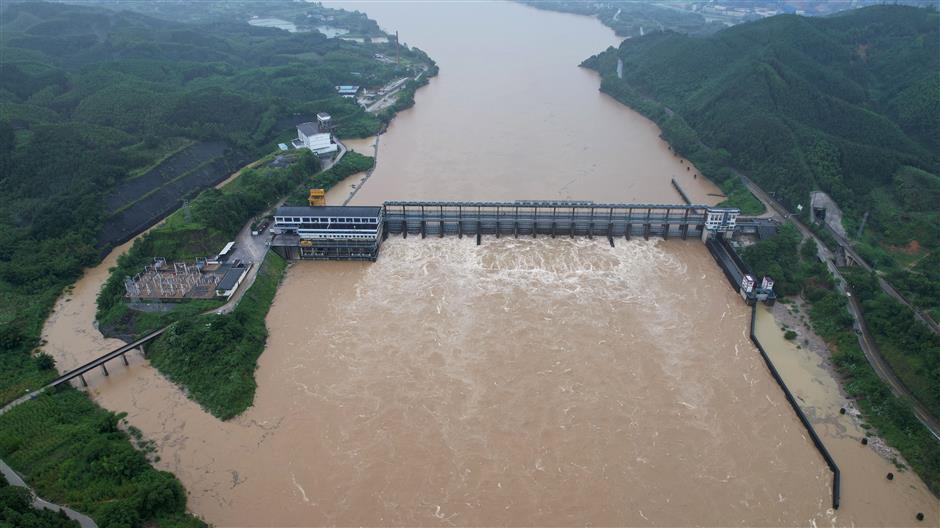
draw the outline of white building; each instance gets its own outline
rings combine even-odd
[[[232,297],[246,276],[252,264],[248,264],[247,266],[243,265],[239,267],[233,267],[227,270],[220,281],[216,286],[216,296],[223,297],[228,300]]]
[[[337,152],[339,148],[337,144],[333,142],[331,133],[327,132],[322,132],[318,123],[306,122],[297,126],[298,138],[292,142],[296,148],[306,147],[312,151],[320,157],[332,157]]]
[[[343,85],[339,86],[334,87],[339,95],[345,98],[354,98],[357,94],[360,87],[355,85]]]

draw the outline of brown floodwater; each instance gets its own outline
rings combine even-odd
[[[746,336],[748,312],[699,241],[619,241],[614,249],[605,240],[485,238],[479,247],[470,239],[387,240],[377,263],[296,263],[290,267],[266,321],[271,335],[257,371],[255,406],[228,423],[212,418],[136,354],[127,368],[115,361],[109,377],[87,376],[93,396],[103,407],[122,412],[158,446],[159,468],[175,472],[189,491],[189,509],[217,526],[393,525],[908,525],[918,507],[935,523],[936,502],[910,472],[886,486],[881,480],[887,463],[870,449],[853,449],[850,425],[825,426],[823,439],[849,439],[833,453],[853,467],[839,513],[829,510],[831,476]],[[389,30],[400,29],[402,40],[425,49],[441,65],[441,75],[418,93],[416,107],[401,114],[381,138],[378,168],[356,196],[356,204],[400,198],[483,199],[564,198],[621,201],[677,202],[668,179],[677,176],[696,201],[714,202],[714,186],[684,174],[686,164],[671,154],[652,123],[597,92],[598,78],[575,66],[585,57],[617,41],[609,30],[589,18],[543,12],[507,2],[439,5],[367,4],[362,8]],[[58,303],[44,330],[47,348],[66,370],[121,344],[101,337],[93,327],[95,296],[124,245],[89,272]],[[809,371],[819,360],[790,354],[795,366],[785,369],[819,394],[818,415],[828,421],[839,392],[826,371]]]
[[[854,524],[888,526],[914,525],[916,512],[922,512],[929,516],[925,523],[934,526],[940,525],[940,504],[916,474],[908,470],[901,470],[889,459],[876,453],[871,446],[883,447],[883,441],[872,437],[870,446],[862,446],[861,439],[867,436],[854,406],[849,405],[832,374],[832,367],[815,352],[786,339],[769,309],[761,306],[757,312],[756,334],[781,375],[820,435],[839,466],[842,476],[842,504],[834,521],[841,525]],[[887,457],[896,455],[890,448],[883,448]],[[895,475],[891,482],[885,476],[890,472]],[[842,407],[850,411],[844,415],[839,412]]]

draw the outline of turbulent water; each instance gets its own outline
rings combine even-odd
[[[269,343],[259,362],[255,406],[225,424],[208,415],[137,356],[129,368],[114,363],[110,377],[87,376],[97,402],[110,409],[129,412],[128,419],[158,445],[161,467],[178,475],[190,493],[189,509],[219,526],[398,525],[751,525],[908,524],[915,508],[936,508],[918,480],[908,474],[874,493],[856,493],[865,483],[848,483],[839,516],[830,510],[830,474],[746,336],[748,313],[699,241],[619,241],[612,249],[605,240],[484,238],[481,247],[468,238],[387,240],[376,263],[303,262],[292,265],[268,315]],[[403,40],[426,50],[441,65],[441,75],[418,93],[416,107],[400,115],[381,139],[378,168],[354,199],[357,204],[400,198],[485,199],[551,198],[677,202],[668,180],[675,175],[696,201],[714,201],[714,190],[668,150],[653,124],[597,92],[598,78],[575,66],[585,57],[615,42],[611,32],[592,19],[544,12],[509,3],[385,4],[359,6],[389,30],[400,30]],[[62,369],[74,366],[117,346],[93,330],[94,298],[121,247],[58,302],[43,334]],[[889,465],[870,450],[837,450],[866,468],[857,479],[873,479]],[[813,400],[830,414],[838,399],[837,387],[826,384],[824,404]],[[826,428],[827,438],[847,438],[846,427]],[[831,384],[826,371],[812,373]]]

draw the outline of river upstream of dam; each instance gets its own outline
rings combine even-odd
[[[228,423],[212,418],[137,355],[128,367],[114,363],[110,377],[87,376],[97,403],[120,412],[158,446],[159,468],[174,472],[189,491],[189,509],[217,526],[407,525],[412,526],[505,525],[912,525],[914,511],[936,512],[936,501],[909,471],[888,484],[890,463],[857,442],[861,429],[836,411],[843,400],[819,357],[794,354],[766,313],[759,328],[774,342],[772,354],[786,354],[785,375],[802,376],[795,390],[809,406],[844,473],[843,509],[831,511],[831,475],[747,337],[749,310],[732,290],[700,241],[618,241],[613,249],[606,240],[484,238],[480,247],[472,239],[388,239],[377,263],[301,262],[292,264],[268,314],[269,342],[258,364],[255,406]],[[356,5],[406,42],[426,50],[441,66],[440,75],[417,93],[415,108],[401,113],[381,138],[378,167],[353,202],[374,205],[388,199],[573,199],[677,203],[669,178],[676,177],[695,201],[715,203],[717,190],[671,153],[651,122],[598,92],[599,78],[576,64],[618,40],[594,19],[535,10],[514,3],[400,4]],[[63,370],[120,346],[93,329],[95,297],[124,245],[89,272],[57,304],[42,336]]]

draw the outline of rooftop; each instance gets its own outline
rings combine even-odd
[[[241,278],[248,270],[246,267],[241,267],[237,268],[230,268],[216,286],[216,290],[228,291],[235,287],[235,286]]]
[[[312,136],[316,135],[320,133],[319,126],[317,123],[311,122],[305,122],[297,125],[297,130],[302,134],[306,136]]]
[[[382,210],[382,206],[283,206],[276,209],[275,216],[279,216],[338,217],[378,217]]]

